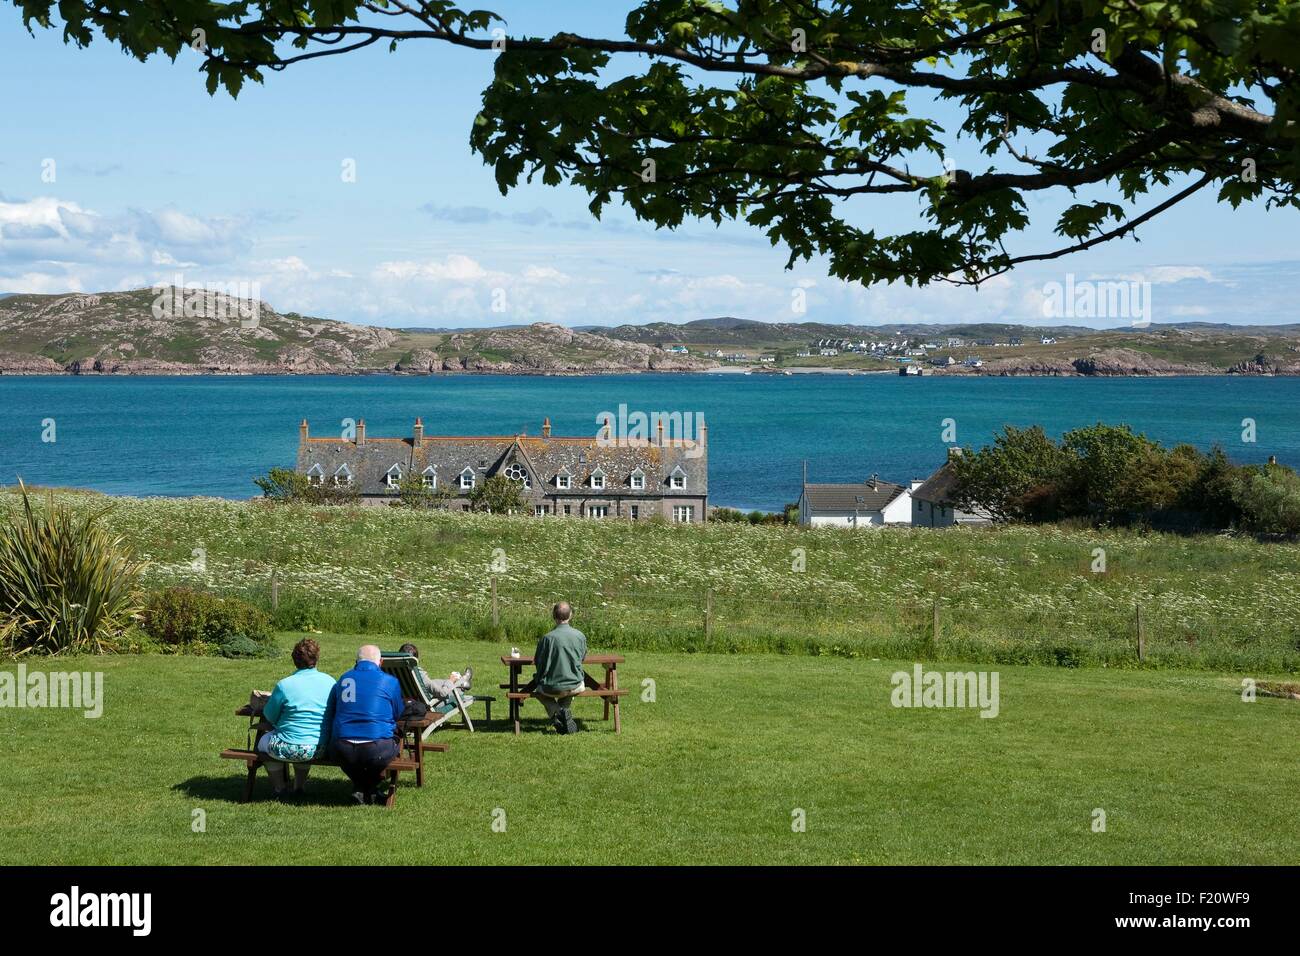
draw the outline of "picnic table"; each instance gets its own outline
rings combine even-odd
[[[601,697],[604,703],[603,719],[608,721],[612,707],[616,734],[621,732],[620,698],[628,692],[618,687],[617,665],[624,662],[625,658],[620,655],[586,655],[583,661],[584,665],[601,665],[604,669],[604,680],[599,682],[584,671],[584,689],[571,696]],[[519,656],[503,655],[500,659],[509,669],[509,682],[499,686],[508,691],[509,715],[516,735],[520,734],[520,713],[523,700],[536,696],[532,682],[520,683],[522,668],[535,664],[532,656]]]
[[[417,787],[422,787],[424,780],[424,752],[447,752],[450,748],[448,743],[431,743],[423,740],[423,731],[441,715],[431,712],[420,718],[397,720],[397,727],[401,740],[398,757],[391,761],[386,769],[391,786],[386,805],[391,807],[395,800],[399,771],[415,772]],[[247,704],[235,709],[235,715],[249,719],[248,731],[249,749],[226,749],[221,754],[222,759],[243,759],[247,764],[248,775],[240,802],[250,802],[259,769],[265,756],[257,751],[257,742],[274,727]],[[338,766],[337,762],[327,758],[318,758],[309,762],[313,765]]]

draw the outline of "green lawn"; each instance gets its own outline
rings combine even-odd
[[[244,744],[244,722],[231,714],[252,687],[270,688],[289,663],[155,655],[28,661],[28,668],[104,670],[106,712],[96,721],[65,710],[0,709],[5,744],[0,769],[0,864],[473,863],[727,863],[1282,864],[1300,856],[1300,825],[1294,812],[1300,702],[1264,698],[1243,704],[1239,677],[1202,672],[1000,667],[1000,715],[984,720],[973,710],[897,709],[890,705],[890,675],[912,662],[766,655],[761,656],[629,652],[621,683],[630,688],[621,737],[599,719],[598,701],[578,702],[588,732],[566,739],[546,730],[538,704],[527,704],[525,733],[517,739],[500,724],[471,735],[459,730],[439,731],[451,753],[429,755],[431,774],[424,790],[403,787],[395,810],[351,806],[340,770],[320,769],[308,805],[273,805],[263,776],[257,803],[238,804],[243,765],[217,759],[221,747]],[[490,693],[504,673],[498,643],[424,640],[424,658],[434,672],[474,664],[478,690]],[[325,635],[321,668],[337,676],[350,660],[360,637]],[[1107,833],[1090,830],[1094,808],[1107,811]],[[807,832],[791,832],[795,808],[806,810]],[[656,702],[641,701],[642,680],[655,681]],[[206,812],[206,833],[191,831],[194,810]],[[491,829],[496,809],[505,810],[506,832]]]

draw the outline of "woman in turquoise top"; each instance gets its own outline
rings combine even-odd
[[[310,768],[309,761],[327,749],[328,740],[322,741],[322,736],[328,736],[323,724],[330,692],[335,682],[333,678],[316,670],[319,653],[319,643],[307,637],[294,646],[292,654],[297,671],[278,682],[263,711],[263,718],[274,727],[258,741],[257,749],[262,755],[277,798],[283,798],[288,795],[285,763],[293,763],[295,774],[293,795],[302,795]]]

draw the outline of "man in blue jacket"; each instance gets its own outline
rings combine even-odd
[[[397,724],[405,709],[398,679],[380,670],[381,652],[376,645],[365,645],[359,649],[355,666],[341,676],[331,689],[324,728],[330,739],[330,752],[354,784],[354,800],[361,804],[384,803],[384,796],[378,792],[385,768],[401,752]]]

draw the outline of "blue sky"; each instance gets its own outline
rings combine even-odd
[[[196,54],[139,63],[101,40],[84,50],[64,46],[56,30],[28,37],[14,8],[0,8],[0,82],[5,104],[0,150],[0,292],[101,291],[149,286],[179,276],[186,282],[252,282],[276,309],[384,325],[474,326],[537,321],[583,324],[689,320],[727,314],[766,321],[891,322],[1026,321],[1042,325],[1043,284],[1075,278],[1150,282],[1153,321],[1300,322],[1294,303],[1300,290],[1300,214],[1218,206],[1207,194],[1143,227],[1140,243],[1120,242],[1000,278],[981,289],[855,285],[828,278],[823,261],[785,269],[786,253],[743,224],[688,223],[676,232],[657,232],[618,209],[598,223],[586,212],[587,195],[572,187],[526,187],[501,198],[490,169],[468,150],[468,131],[492,67],[490,55],[419,43],[302,64],[245,89],[238,100],[205,94]],[[619,33],[628,2],[506,1],[485,4],[506,16],[510,32],[550,34],[561,28],[606,35]],[[855,207],[855,213],[883,228],[910,229],[916,222],[909,200]],[[1060,202],[1033,199],[1029,209],[1050,224]],[[1034,228],[1024,246],[1055,248],[1045,228]],[[808,311],[791,313],[794,289],[803,289]],[[343,163],[355,161],[356,182],[344,182]],[[503,290],[504,312],[493,312],[493,290]],[[959,163],[967,146],[952,144]]]

